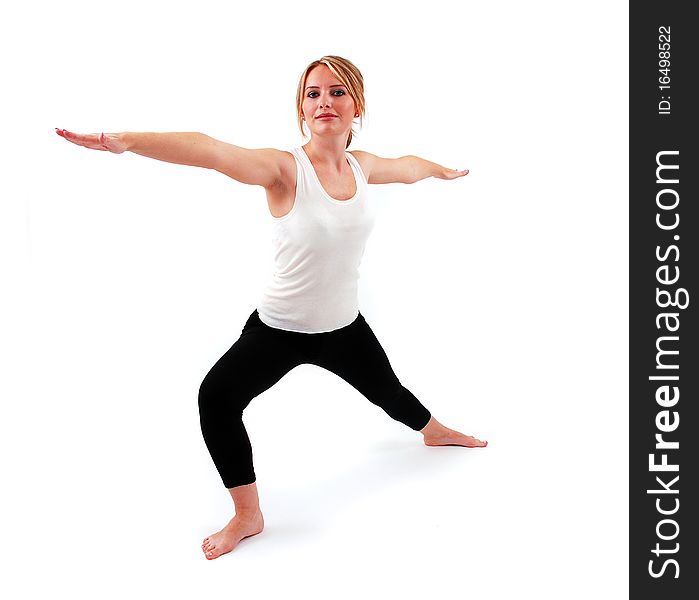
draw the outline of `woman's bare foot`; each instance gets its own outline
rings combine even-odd
[[[428,446],[438,446],[453,445],[467,447],[471,448],[487,446],[487,441],[482,441],[476,438],[445,427],[431,416],[430,422],[420,431],[424,436],[424,443]]]
[[[427,446],[440,446],[451,445],[462,446],[471,448],[482,447],[486,447],[488,443],[487,441],[482,441],[474,437],[452,430],[452,433],[449,434],[442,437],[430,438],[425,437],[424,442]]]
[[[261,512],[258,511],[251,515],[235,515],[225,527],[220,531],[205,538],[202,544],[202,549],[207,559],[212,560],[234,549],[242,539],[258,534],[264,529],[264,520]]]

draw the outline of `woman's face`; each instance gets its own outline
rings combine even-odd
[[[354,101],[348,92],[347,88],[335,77],[327,66],[319,65],[311,70],[306,78],[302,108],[304,118],[313,135],[347,135],[351,129],[356,110]],[[328,113],[335,116],[329,117],[320,116]]]

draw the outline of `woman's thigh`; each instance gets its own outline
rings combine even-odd
[[[262,323],[254,311],[246,323],[239,338],[214,365],[207,374],[201,385],[200,396],[215,396],[238,404],[237,408],[243,410],[250,400],[275,384],[289,371],[304,362],[304,349],[302,344],[295,343],[297,340]]]
[[[348,326],[329,333],[322,346],[318,357],[314,363],[338,375],[370,399],[396,391],[401,385],[382,346],[371,328],[360,313],[356,320]]]

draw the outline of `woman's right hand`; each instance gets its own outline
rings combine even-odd
[[[120,154],[127,150],[127,146],[119,134],[106,133],[92,134],[81,134],[70,132],[64,129],[60,129],[56,128],[56,133],[65,139],[73,143],[87,148]]]

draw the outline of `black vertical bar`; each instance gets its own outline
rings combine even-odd
[[[697,26],[689,13],[692,3],[667,0],[663,2],[630,2],[630,427],[630,598],[674,600],[699,597],[699,559],[695,512],[699,509],[696,492],[698,475],[697,462],[699,430],[697,422],[697,372],[699,368],[696,307],[699,302],[697,248],[699,236],[697,175],[699,168],[695,112],[699,109],[697,98],[690,90],[697,88]]]

